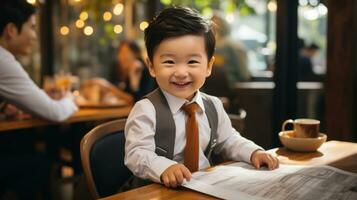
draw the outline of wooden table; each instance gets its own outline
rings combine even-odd
[[[124,106],[126,107],[106,108],[82,108],[75,113],[75,114],[65,121],[60,123],[62,124],[66,124],[70,123],[90,121],[103,120],[113,119],[126,117],[129,113],[132,107],[133,106]],[[40,119],[32,118],[33,119],[17,120],[19,119],[0,121],[0,131],[7,131],[20,129],[31,128],[55,124],[59,124],[59,123],[49,121]]]
[[[288,164],[307,165],[330,165],[342,169],[357,173],[357,143],[334,141],[329,141],[322,145],[317,152],[309,153],[303,153],[293,152],[283,148],[276,148],[268,151],[271,153],[278,156],[280,163]],[[102,199],[105,200],[130,200],[143,199],[168,200],[172,199],[199,200],[205,200],[218,199],[213,197],[197,192],[183,188],[175,189],[169,189],[159,184],[153,184],[125,192],[116,194]]]

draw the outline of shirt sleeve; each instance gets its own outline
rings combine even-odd
[[[70,116],[78,109],[73,100],[68,98],[64,98],[60,100],[54,100],[49,97],[46,93],[35,84],[17,61],[8,62],[4,61],[0,61],[0,96],[5,100],[17,106],[21,109],[35,116],[45,119],[58,122],[66,120]]]
[[[263,148],[257,145],[253,142],[241,136],[240,133],[233,128],[230,120],[228,115],[225,111],[221,102],[218,98],[214,98],[213,101],[217,111],[218,115],[218,127],[217,125],[218,140],[217,149],[214,151],[221,152],[227,158],[231,160],[238,161],[243,161],[251,164],[250,159],[253,152],[260,149],[263,150]]]
[[[125,148],[125,164],[133,173],[135,175],[143,179],[149,179],[155,182],[161,182],[160,179],[161,174],[170,166],[177,163],[174,161],[162,156],[158,156],[155,152],[155,141],[154,137],[155,133],[156,117],[155,118],[156,113],[153,104],[147,99],[143,99],[135,104],[128,117],[125,128],[125,135],[126,139]]]

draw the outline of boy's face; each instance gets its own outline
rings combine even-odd
[[[214,59],[213,57],[208,63],[207,54],[205,48],[204,38],[202,36],[188,35],[165,39],[158,45],[156,50],[154,51],[153,62],[148,61],[149,65],[150,74],[155,77],[158,84],[161,88],[172,95],[189,100],[192,99],[196,91],[202,87],[206,78],[210,75]]]
[[[36,25],[36,20],[35,15],[32,15],[29,19],[29,20],[24,23],[20,32],[19,31],[13,23],[9,28],[9,34],[10,38],[9,43],[9,50],[14,54],[26,55],[30,54],[33,46],[37,38],[35,27]]]

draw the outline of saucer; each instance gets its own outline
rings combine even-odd
[[[279,133],[279,137],[282,144],[287,148],[294,151],[305,152],[311,152],[315,151],[325,142],[327,138],[326,134],[321,133],[320,132],[318,137],[316,138],[298,138],[294,137],[294,133],[293,129],[288,131],[282,131]]]

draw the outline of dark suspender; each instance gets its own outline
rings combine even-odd
[[[217,143],[217,133],[218,119],[218,115],[215,107],[212,101],[210,100],[208,95],[203,93],[201,93],[203,97],[203,101],[205,108],[205,112],[208,119],[211,130],[211,134],[209,144],[205,151],[205,154],[208,159],[211,163],[211,158],[212,152]]]
[[[155,141],[156,147],[155,151],[159,156],[163,156],[170,159],[173,159],[174,146],[175,144],[176,129],[173,117],[166,99],[162,91],[158,88],[145,97],[150,100],[154,106],[156,113],[156,120]],[[212,152],[217,143],[217,135],[218,117],[216,109],[213,103],[210,98],[208,94],[201,93],[203,98],[203,102],[205,107],[205,112],[207,116],[211,130],[211,135],[210,139],[209,144],[205,152],[206,157],[210,160]]]
[[[156,146],[155,151],[159,156],[163,156],[170,159],[173,159],[174,146],[175,142],[176,130],[175,124],[168,103],[161,90],[158,88],[146,96],[150,100],[154,106],[156,113],[156,129],[154,138]]]

